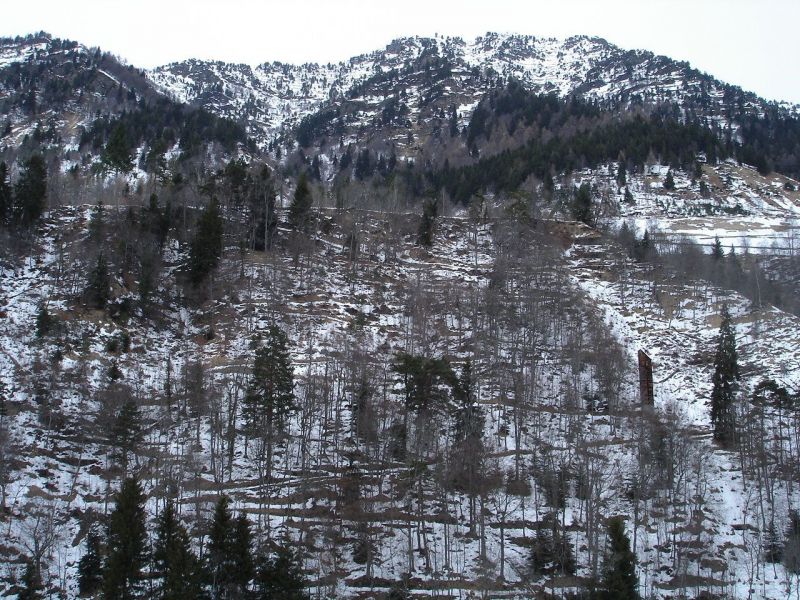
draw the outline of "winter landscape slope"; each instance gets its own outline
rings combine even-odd
[[[0,231],[0,483],[2,487],[0,595],[18,595],[29,560],[39,567],[47,595],[78,597],[78,566],[91,531],[104,532],[122,479],[135,472],[145,490],[148,531],[171,498],[189,531],[192,549],[206,558],[214,507],[223,495],[250,521],[261,554],[286,544],[296,550],[310,594],[319,597],[553,598],[586,591],[601,582],[608,564],[606,524],[620,515],[637,558],[638,592],[646,598],[788,598],[800,593],[787,527],[799,508],[800,420],[796,233],[800,183],[789,175],[737,161],[736,145],[748,126],[797,114],[794,107],[771,104],[665,57],[620,49],[598,38],[549,39],[489,34],[476,40],[407,38],[337,65],[242,65],[188,60],[143,73],[99,51],[42,35],[0,42],[0,104],[6,126],[0,145],[16,185],[31,153],[43,153],[49,166],[47,211],[28,231],[9,218]],[[625,112],[703,122],[731,152],[719,161],[699,151],[683,162],[654,146],[640,162],[623,153],[523,181],[513,190],[488,185],[459,205],[437,180],[451,163],[469,167],[557,128],[513,125],[514,113],[491,113],[512,78],[526,92],[581,96],[607,111],[595,119],[612,122]],[[281,428],[258,431],[246,406],[256,378],[256,358],[275,325],[287,334],[295,405]],[[711,405],[718,337],[727,311],[735,334],[740,372],[734,404],[736,444],[716,440]],[[200,279],[194,276],[206,242],[199,232],[217,214],[220,262]],[[642,406],[637,356],[642,349],[654,360],[654,406]],[[112,133],[127,130],[131,169],[108,168]],[[469,140],[472,115],[482,102],[494,129]],[[385,163],[368,174],[341,166],[347,154]],[[588,224],[574,221],[580,189],[588,196]],[[307,183],[314,202],[299,218],[297,196]],[[158,586],[160,573],[148,566],[144,586]]]
[[[454,81],[447,83],[455,88],[465,85],[464,81],[478,73],[518,79],[529,89],[538,93],[576,94],[602,101],[640,102],[649,104],[676,103],[688,111],[702,112],[723,126],[726,122],[721,102],[725,96],[741,96],[741,105],[746,110],[762,113],[765,103],[754,95],[724,84],[682,63],[644,51],[626,51],[602,39],[579,36],[563,40],[489,33],[468,42],[460,38],[402,38],[394,41],[384,49],[336,64],[293,65],[278,63],[265,63],[254,67],[215,62],[189,61],[167,65],[149,71],[148,76],[157,88],[184,102],[193,102],[224,116],[245,118],[250,122],[252,134],[265,143],[274,140],[282,129],[296,125],[303,117],[344,96],[353,88],[376,76],[409,70],[426,58],[435,57],[447,61]],[[466,120],[486,88],[473,87],[458,110]],[[408,96],[413,98],[425,92],[406,84]]]

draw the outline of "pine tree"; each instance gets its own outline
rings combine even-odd
[[[34,561],[30,559],[26,561],[25,568],[22,579],[22,587],[17,596],[18,600],[40,600],[43,598],[42,591],[42,584],[40,572]]]
[[[592,202],[591,189],[588,182],[583,182],[580,187],[575,190],[572,206],[572,215],[575,220],[582,222],[586,224],[591,224],[592,218]]]
[[[78,563],[78,585],[81,596],[90,596],[96,593],[100,589],[103,579],[103,551],[101,537],[97,531],[91,530],[86,539],[86,551]]]
[[[254,562],[252,556],[252,537],[249,521],[244,513],[240,513],[236,519],[233,530],[230,551],[231,558],[234,566],[232,582],[235,590],[236,596],[240,598],[245,596],[248,592],[250,584],[255,575]]]
[[[627,174],[625,165],[621,160],[618,167],[616,179],[617,183],[619,187],[625,186],[627,182]]]
[[[54,320],[47,309],[47,303],[42,303],[37,313],[36,322],[36,336],[40,338],[45,337],[51,332],[54,324]]]
[[[635,204],[635,200],[631,192],[629,186],[626,186],[625,189],[624,196],[624,200],[626,204]]]
[[[95,264],[88,277],[87,294],[89,301],[94,308],[101,310],[105,308],[110,298],[110,275],[107,261],[103,253],[100,253]]]
[[[764,535],[763,549],[764,551],[764,561],[771,563],[781,563],[783,556],[783,540],[781,540],[778,530],[776,529],[774,521],[772,521]]]
[[[675,183],[673,175],[671,170],[668,170],[663,186],[667,190],[675,190]]]
[[[223,222],[216,199],[204,210],[198,221],[194,237],[191,242],[189,256],[189,269],[192,282],[196,285],[203,281],[212,270],[217,266],[223,250]]]
[[[714,439],[726,447],[734,441],[735,428],[734,401],[736,385],[739,375],[735,336],[728,307],[724,305],[721,314],[722,319],[720,327],[714,365],[713,386],[711,400],[711,421],[714,431]]]
[[[537,530],[531,550],[530,562],[532,571],[535,576],[550,575],[574,575],[576,571],[576,563],[572,547],[568,540],[564,537],[563,532],[557,517],[554,513],[549,513],[543,520],[542,526]]]
[[[103,586],[104,597],[119,600],[129,600],[140,596],[143,585],[143,577],[142,570],[146,562],[147,536],[145,526],[144,495],[136,478],[127,478],[115,498],[116,505],[109,522],[107,536],[108,556],[104,567]]]
[[[782,562],[787,571],[795,575],[800,575],[800,514],[796,511],[791,511],[789,515],[789,524],[787,528],[782,554]]]
[[[711,251],[711,257],[715,260],[719,260],[724,258],[725,253],[721,241],[718,236],[715,236],[714,244]]]
[[[277,551],[274,557],[269,559],[263,558],[257,574],[256,585],[256,599],[261,600],[306,600],[311,597],[305,590],[307,584],[299,557],[290,550],[287,541]]]
[[[135,452],[136,448],[141,437],[141,419],[137,404],[133,398],[128,398],[123,404],[120,411],[117,415],[109,436],[109,443],[114,450],[116,458],[119,458],[123,473],[127,473],[128,461],[128,455]]]
[[[12,194],[10,185],[8,179],[8,168],[5,162],[0,162],[0,226],[5,225],[9,217],[13,208],[12,199]]]
[[[101,199],[99,199],[94,208],[91,215],[89,225],[89,236],[91,240],[97,242],[102,240],[105,227],[105,207]]]
[[[45,208],[47,195],[47,168],[44,160],[39,154],[31,156],[24,164],[22,173],[14,188],[14,208],[13,215],[14,221],[23,227],[30,227],[40,218]]]
[[[195,600],[200,594],[199,564],[197,559],[191,550],[188,535],[184,527],[177,518],[172,500],[168,500],[157,522],[156,538],[153,551],[155,574],[160,580],[156,597],[162,600]]]
[[[418,244],[428,247],[432,246],[436,221],[438,214],[438,202],[434,199],[429,199],[424,202],[422,215],[418,232]]]
[[[211,581],[211,586],[215,597],[227,598],[233,579],[233,562],[231,552],[232,548],[233,530],[232,516],[229,507],[229,498],[223,494],[216,504],[209,538],[208,553],[208,568]]]
[[[311,220],[311,211],[313,200],[310,188],[307,181],[305,174],[301,174],[292,201],[289,208],[288,217],[289,225],[297,231],[307,232],[310,226]]]
[[[128,138],[127,130],[124,124],[120,123],[115,126],[110,135],[101,157],[102,164],[107,168],[121,174],[128,174],[133,168],[133,161],[131,144]]]
[[[635,555],[630,549],[630,541],[625,532],[623,518],[615,517],[609,520],[608,527],[609,553],[604,568],[603,590],[605,600],[639,600],[638,583],[635,569],[636,561]]]
[[[267,330],[265,342],[256,352],[252,378],[244,402],[244,413],[252,432],[263,434],[272,432],[273,427],[281,427],[285,419],[294,407],[293,380],[293,373],[288,350],[288,339],[285,333],[278,327],[274,325]]]

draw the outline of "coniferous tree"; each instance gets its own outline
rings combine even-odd
[[[42,594],[42,587],[41,575],[35,561],[29,559],[26,562],[22,580],[22,587],[17,596],[18,600],[40,600],[44,597]]]
[[[89,301],[94,308],[101,310],[105,308],[110,298],[110,275],[107,261],[103,253],[100,253],[97,258],[96,264],[90,272],[88,278],[87,293]]]
[[[438,215],[438,202],[434,199],[429,199],[424,202],[422,216],[418,232],[418,243],[423,246],[429,247],[432,245],[435,228],[436,219]]]
[[[453,396],[455,401],[454,414],[453,446],[449,463],[450,471],[450,483],[455,489],[466,492],[472,500],[483,483],[484,475],[483,469],[485,448],[483,442],[484,414],[479,404],[475,403],[472,375],[471,361],[467,360],[457,381],[453,387]]]
[[[674,179],[671,169],[667,173],[663,186],[667,190],[675,190],[675,185]]]
[[[277,551],[272,558],[262,558],[261,564],[257,574],[256,583],[256,599],[261,600],[306,600],[310,597],[305,590],[307,584],[299,557],[290,550],[287,541]]]
[[[583,182],[580,187],[575,190],[572,206],[572,215],[575,220],[582,222],[586,224],[591,224],[592,220],[592,204],[591,189],[588,182]]]
[[[735,336],[727,306],[723,306],[721,314],[722,318],[714,363],[713,386],[711,400],[711,421],[714,432],[714,439],[726,446],[733,442],[735,430],[734,399],[739,372]]]
[[[412,596],[409,590],[409,578],[407,574],[399,581],[396,581],[391,587],[386,597],[389,600],[411,600]]]
[[[97,531],[91,530],[86,539],[86,551],[78,563],[78,579],[79,593],[83,596],[90,596],[96,593],[100,589],[103,579],[103,550],[101,537]]]
[[[173,502],[168,500],[157,522],[156,538],[153,551],[153,559],[156,575],[160,581],[158,585],[156,597],[162,600],[195,600],[200,594],[199,564],[197,559],[191,550],[188,534],[176,515]]]
[[[106,545],[108,552],[103,575],[103,593],[105,598],[112,598],[120,600],[129,600],[141,596],[144,578],[141,571],[146,563],[147,536],[145,526],[144,495],[137,479],[129,478],[124,481],[120,490],[115,497],[116,505],[109,522]]]
[[[197,285],[204,280],[217,265],[222,255],[223,247],[223,222],[217,201],[213,200],[204,211],[198,221],[194,237],[190,245],[189,262],[189,269],[192,282]]]
[[[252,378],[244,402],[245,415],[252,433],[270,433],[275,426],[280,427],[285,419],[294,407],[293,376],[291,362],[288,351],[288,336],[278,327],[274,325],[267,330],[265,342],[256,352]]]
[[[572,546],[565,536],[557,517],[554,513],[549,513],[543,520],[542,526],[537,530],[531,551],[530,562],[532,570],[535,576],[548,575],[574,575],[576,571],[576,562]]]
[[[37,313],[36,322],[36,336],[40,338],[45,337],[51,332],[54,324],[54,320],[47,309],[47,303],[42,303]]]
[[[5,224],[9,218],[13,206],[11,188],[8,179],[8,169],[5,162],[0,162],[0,226]]]
[[[232,556],[233,520],[229,507],[230,499],[224,495],[216,503],[209,539],[208,552],[208,569],[213,595],[218,598],[228,598],[230,593],[234,575],[233,570],[234,565]]]
[[[635,569],[636,561],[635,555],[630,548],[630,541],[625,532],[623,518],[615,517],[609,520],[608,529],[609,553],[604,567],[603,590],[605,600],[639,600],[638,583]]]
[[[635,204],[635,200],[630,190],[629,186],[625,187],[624,199],[625,203],[630,204]]]
[[[89,224],[89,236],[91,240],[98,242],[102,240],[105,224],[105,207],[101,199],[99,199],[92,212]]]
[[[127,130],[124,124],[120,122],[115,126],[110,135],[101,157],[102,164],[107,168],[121,174],[128,174],[133,168],[133,161],[131,144],[129,140]]]
[[[301,174],[291,203],[289,208],[288,217],[289,225],[297,231],[307,232],[311,223],[311,211],[313,200],[310,188],[307,181],[305,174]]]
[[[128,398],[123,404],[120,411],[117,415],[109,436],[109,441],[123,469],[123,473],[127,473],[128,461],[128,455],[135,452],[136,448],[141,437],[141,419],[137,404],[133,398]]]
[[[47,170],[44,159],[38,154],[30,157],[24,164],[22,173],[14,188],[14,208],[13,215],[14,221],[23,227],[30,227],[40,218],[45,208],[47,195]]]
[[[622,187],[626,185],[627,181],[627,175],[626,168],[624,162],[620,161],[618,167],[616,179],[618,186]]]
[[[711,251],[711,257],[715,260],[719,260],[724,258],[725,253],[721,241],[718,236],[715,236],[714,244]]]
[[[780,536],[778,531],[775,526],[774,522],[771,522],[768,528],[764,535],[763,547],[764,553],[764,560],[769,563],[781,563],[783,556],[783,541]]]
[[[789,524],[787,528],[782,554],[782,562],[787,571],[795,575],[800,575],[800,514],[796,511],[791,511],[789,515]]]
[[[232,561],[234,565],[232,582],[237,597],[242,598],[248,594],[250,584],[254,577],[255,573],[254,563],[252,555],[252,537],[249,521],[244,513],[240,513],[236,519],[233,527],[230,551]]]

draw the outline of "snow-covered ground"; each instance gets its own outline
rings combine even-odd
[[[155,515],[169,485],[179,497],[183,516],[198,535],[219,493],[228,493],[261,532],[288,532],[302,547],[308,576],[320,592],[343,597],[373,597],[409,571],[416,592],[465,597],[485,589],[497,597],[527,598],[543,586],[557,594],[579,585],[580,579],[531,580],[526,570],[531,540],[539,522],[551,511],[560,516],[584,576],[602,544],[604,516],[627,515],[629,536],[635,537],[642,593],[662,597],[707,590],[736,597],[786,598],[783,567],[761,564],[758,550],[763,531],[756,512],[756,487],[742,475],[738,457],[711,442],[707,402],[720,305],[727,302],[734,316],[745,390],[767,376],[794,390],[798,383],[798,319],[771,308],[755,311],[738,295],[704,285],[660,283],[656,294],[644,268],[625,263],[611,246],[574,245],[561,259],[561,248],[529,237],[501,222],[441,217],[430,252],[416,245],[416,219],[387,213],[322,211],[322,228],[313,245],[285,246],[271,254],[230,252],[214,281],[215,300],[196,307],[181,300],[175,273],[186,253],[173,242],[164,251],[165,266],[157,314],[118,322],[81,304],[88,262],[86,232],[90,208],[62,208],[50,215],[28,257],[0,272],[0,377],[7,391],[11,428],[19,455],[9,487],[8,559],[0,574],[7,581],[37,538],[50,540],[45,560],[51,583],[75,593],[75,567],[92,515],[102,514],[119,478],[108,466],[104,404],[115,400],[107,369],[116,362],[142,411],[147,431],[135,461],[149,497],[148,514]],[[397,351],[449,357],[457,369],[472,355],[479,401],[485,412],[483,472],[497,478],[476,501],[485,508],[471,531],[468,495],[442,487],[433,456],[418,493],[408,488],[409,468],[385,449],[390,425],[401,417],[401,391],[390,366]],[[252,341],[273,322],[287,330],[301,410],[291,419],[288,442],[278,448],[273,482],[265,482],[253,440],[246,456],[241,428],[230,447],[225,424],[232,398],[240,395],[251,368]],[[663,456],[677,476],[635,503],[627,491],[643,457],[639,435],[660,422],[671,450]],[[354,388],[362,373],[368,383],[379,444],[359,439],[352,430]],[[654,357],[656,402],[652,415],[639,411],[634,353],[642,347]],[[618,398],[611,415],[586,411],[586,397],[602,392],[603,370],[620,370]],[[199,414],[186,407],[184,366],[197,361],[204,365],[206,403]],[[37,340],[33,323],[44,300],[65,329],[57,336]],[[777,521],[782,525],[789,507],[798,508],[797,494],[778,479],[772,490]],[[548,496],[548,472],[565,476],[563,507]],[[369,567],[353,560],[353,546],[366,538],[373,549]],[[433,415],[443,453],[449,441],[450,416]],[[132,340],[129,353],[107,349],[125,330]],[[341,498],[355,477],[359,501],[353,505]],[[502,483],[519,467],[523,493]],[[357,232],[359,255],[354,261],[348,254],[350,232]],[[166,396],[167,355],[170,359],[171,399]],[[617,346],[623,351],[617,362],[607,360]]]

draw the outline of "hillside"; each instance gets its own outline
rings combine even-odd
[[[585,598],[623,578],[644,598],[789,598],[800,590],[800,373],[800,268],[796,240],[800,201],[800,126],[796,107],[768,102],[671,59],[581,36],[564,40],[490,34],[469,42],[456,38],[407,38],[337,65],[265,63],[256,67],[193,60],[143,72],[100,50],[41,34],[0,40],[0,112],[6,124],[0,146],[0,596],[21,597],[39,581],[47,597],[118,597],[127,584],[141,597],[156,597],[163,585],[196,586],[187,596],[272,597],[274,586],[296,584],[297,598]],[[652,358],[653,404],[641,396],[640,351]],[[167,519],[175,507],[171,546],[163,551]]]
[[[598,101],[651,104],[677,104],[688,112],[698,113],[723,127],[729,119],[728,105],[736,105],[745,112],[763,114],[768,104],[754,95],[725,84],[682,63],[644,51],[624,50],[602,39],[579,36],[564,39],[488,33],[469,42],[459,38],[400,38],[383,49],[333,65],[266,63],[254,67],[196,60],[166,65],[147,72],[156,86],[180,101],[195,103],[223,116],[243,118],[250,124],[251,134],[265,144],[274,140],[284,130],[298,124],[302,118],[339,99],[356,97],[367,103],[381,104],[387,97],[387,86],[404,89],[412,123],[418,121],[420,109],[433,97],[444,95],[456,108],[460,118],[467,120],[485,90],[487,79],[517,80],[534,93],[576,94]],[[433,61],[446,68],[446,75],[438,86],[414,81]]]

